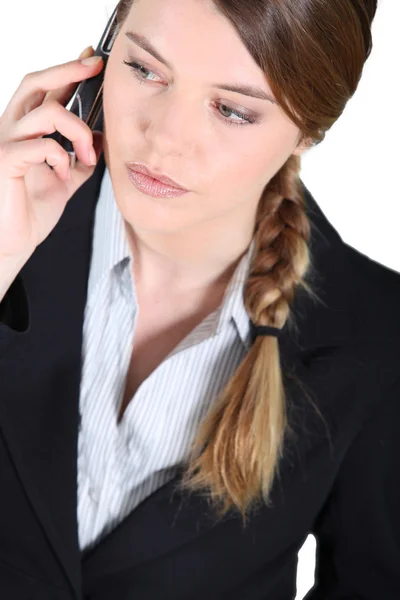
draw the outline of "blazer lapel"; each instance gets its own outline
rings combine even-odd
[[[52,233],[37,250],[21,272],[28,296],[30,313],[30,329],[11,345],[0,363],[0,380],[5,384],[0,405],[0,425],[22,482],[52,548],[71,587],[79,598],[82,586],[82,570],[86,580],[147,561],[170,551],[211,529],[216,524],[209,514],[207,502],[199,495],[191,495],[189,500],[174,489],[181,472],[140,503],[117,528],[89,553],[82,556],[79,550],[77,530],[77,451],[82,335],[91,253],[94,213],[105,165],[103,154],[93,176],[77,192],[69,202],[60,221]],[[314,303],[300,291],[293,305],[298,331],[285,330],[280,346],[283,367],[292,373],[304,374],[306,356],[322,345],[342,344],[352,333],[349,308],[338,283],[346,268],[341,259],[343,243],[306,189],[312,227],[312,247],[314,255],[314,281],[322,298],[322,303]]]

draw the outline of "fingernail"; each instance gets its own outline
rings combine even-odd
[[[89,154],[90,162],[93,164],[91,165],[96,165],[97,161],[97,157],[94,149],[92,147],[89,152]]]
[[[83,58],[91,56],[94,52],[94,50],[92,46],[88,46],[84,51],[83,50],[79,56],[79,59],[83,59]]]
[[[99,56],[91,56],[91,57],[81,60],[81,63],[86,66],[93,66],[102,60],[103,59]]]

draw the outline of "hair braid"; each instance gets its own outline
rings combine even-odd
[[[277,337],[262,336],[257,338],[233,376],[200,426],[192,448],[191,458],[181,481],[181,489],[209,489],[209,496],[216,505],[216,513],[220,516],[233,506],[239,508],[245,524],[247,510],[254,507],[261,498],[267,503],[275,472],[279,470],[279,458],[282,454],[285,431],[290,432],[286,417],[286,405]],[[251,320],[256,324],[283,327],[289,315],[289,305],[299,284],[309,288],[303,279],[310,263],[308,244],[310,226],[305,210],[305,203],[299,178],[300,158],[293,154],[266,187],[259,204],[256,220],[254,252],[244,290],[244,303]]]

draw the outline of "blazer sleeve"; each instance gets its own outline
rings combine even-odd
[[[316,540],[315,584],[303,600],[400,600],[400,378],[397,374],[397,379],[391,384],[384,397],[374,409],[353,441],[345,456],[327,502],[317,517],[312,530]]]
[[[27,333],[30,328],[30,316],[29,303],[26,291],[21,274],[18,274],[16,278],[10,287],[5,296],[0,304],[0,358],[3,355],[10,343],[14,341],[19,335]]]

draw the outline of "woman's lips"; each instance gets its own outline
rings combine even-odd
[[[150,196],[155,197],[171,198],[184,195],[188,191],[178,188],[169,186],[163,183],[158,180],[148,176],[128,167],[128,176],[137,189]]]
[[[126,166],[136,172],[143,174],[149,177],[159,181],[167,186],[183,190],[187,189],[166,175],[156,171],[149,169],[144,163],[134,162],[126,164],[128,165]]]

